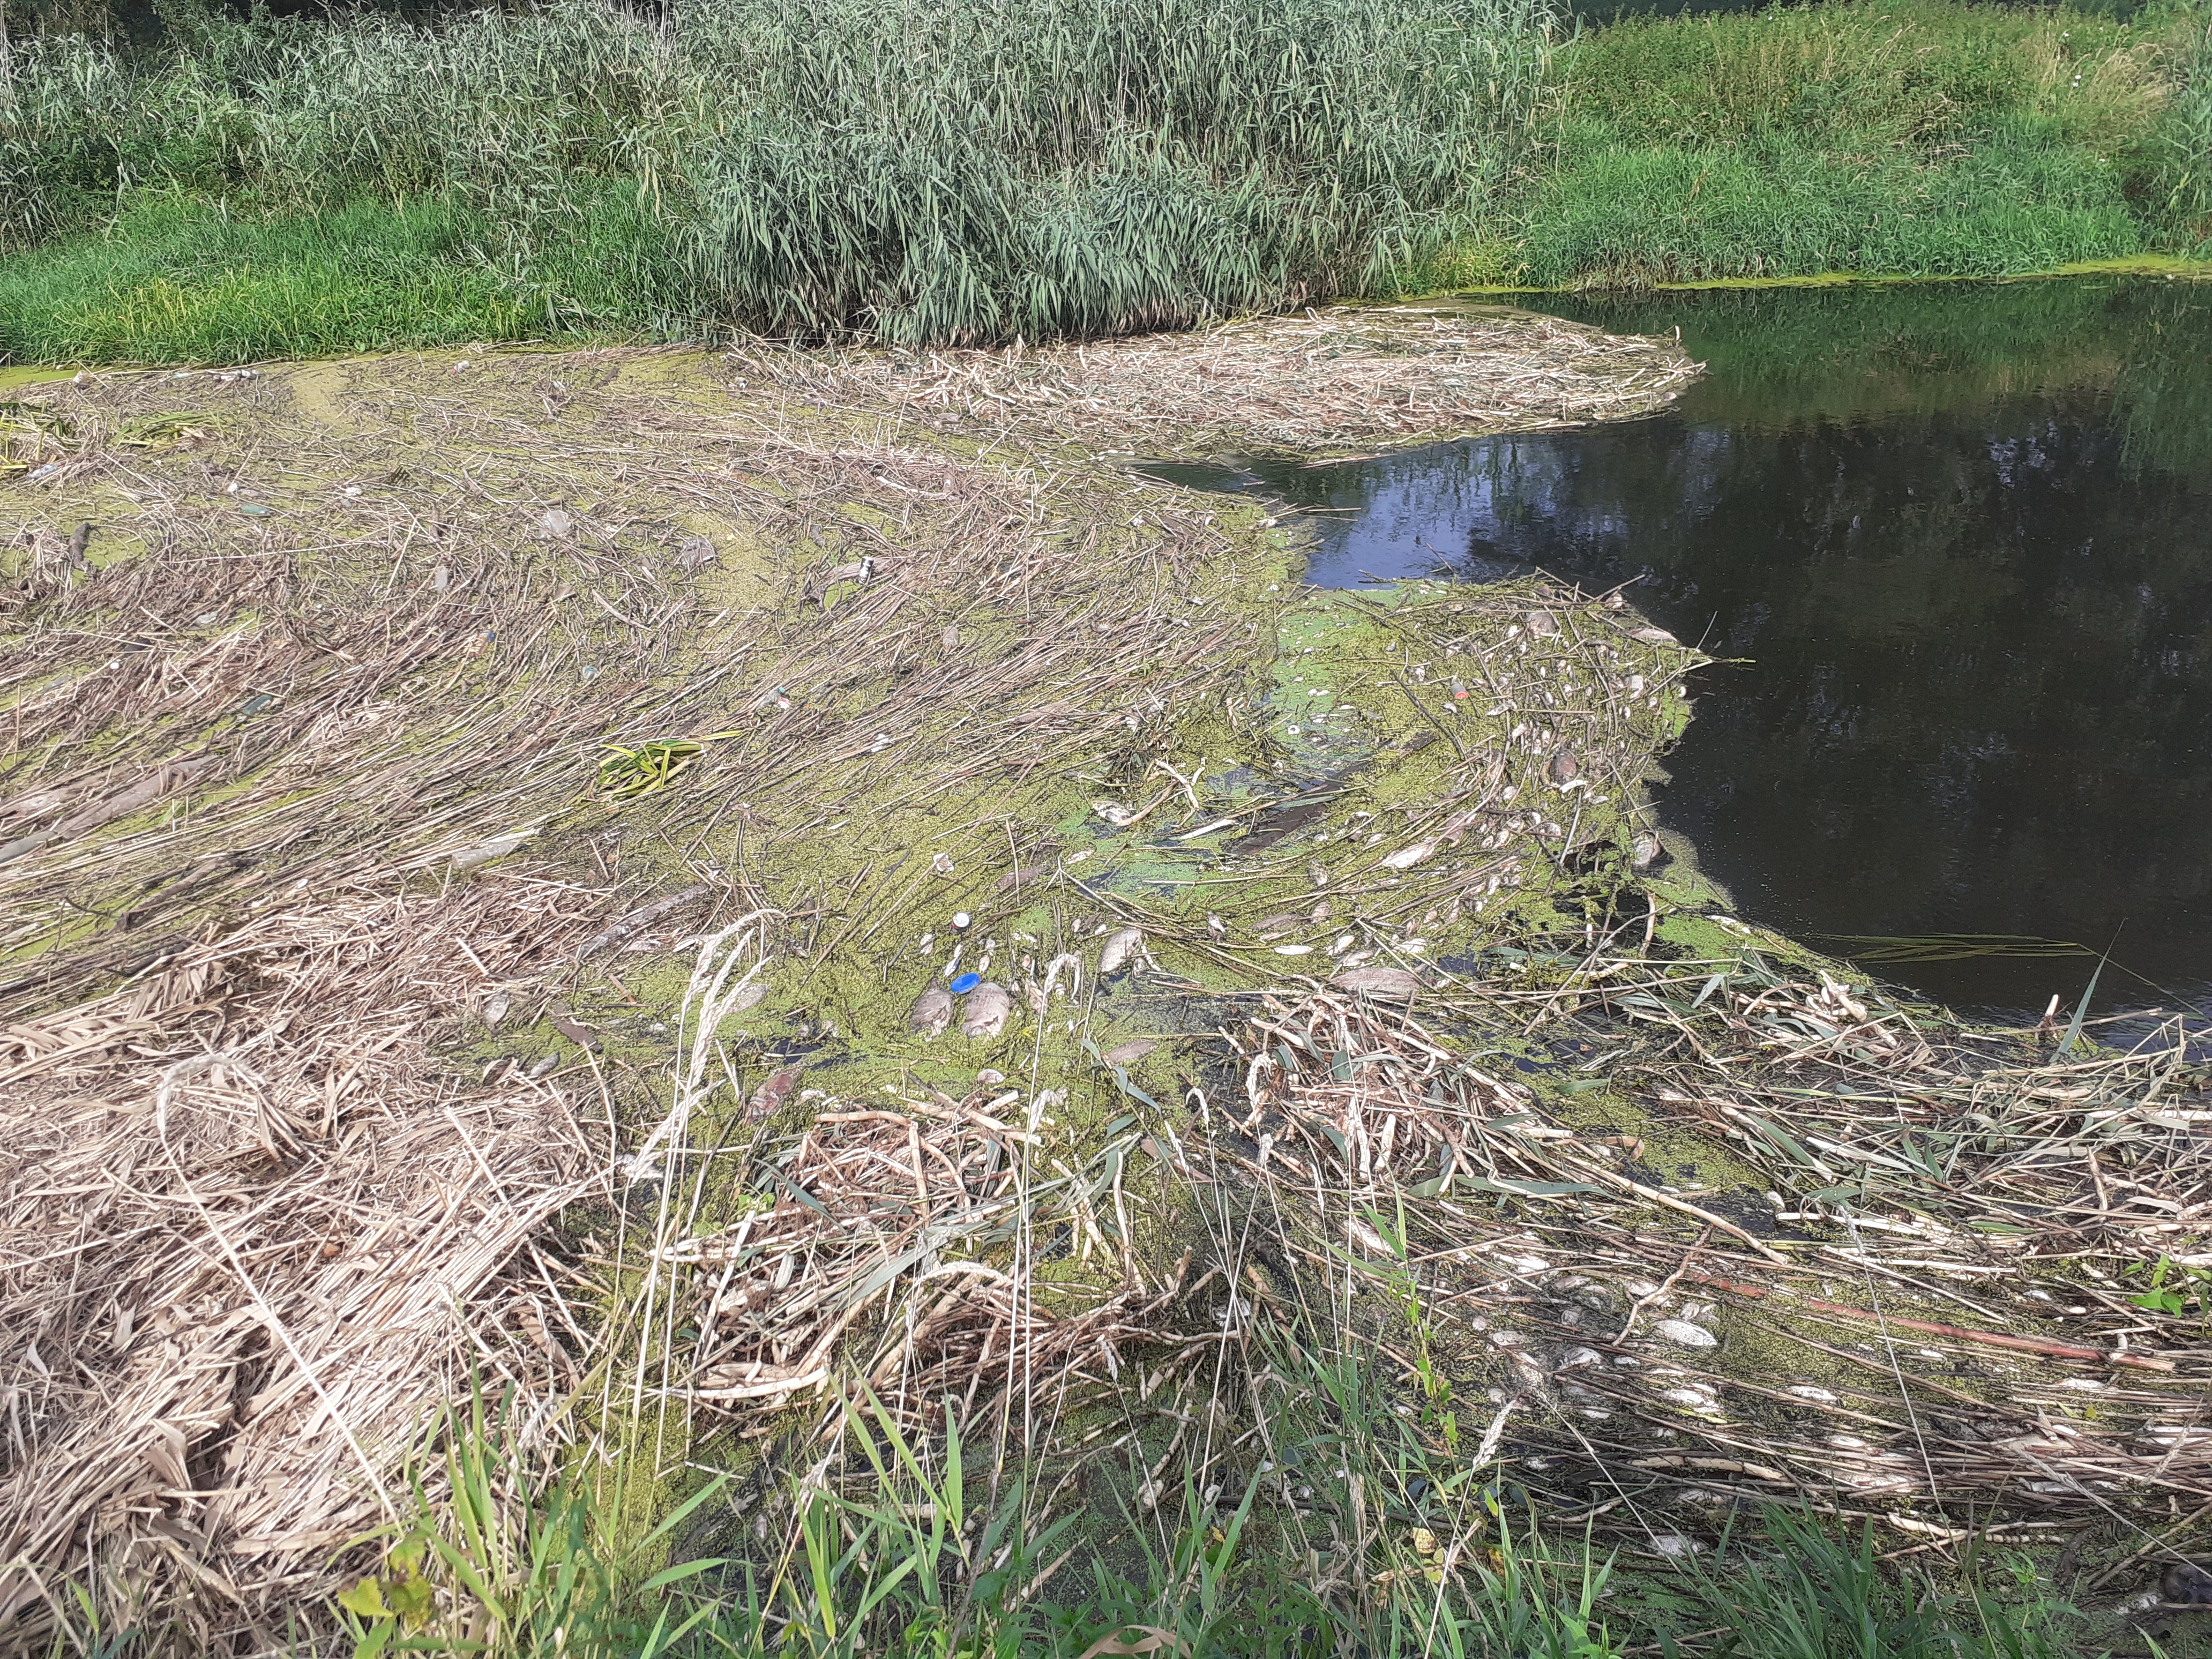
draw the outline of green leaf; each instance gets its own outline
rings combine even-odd
[[[726,1558],[712,1558],[696,1559],[667,1568],[647,1579],[640,1587],[641,1592],[650,1592],[702,1572],[727,1565]]]
[[[434,1607],[434,1598],[432,1584],[419,1576],[412,1575],[391,1585],[390,1604],[402,1622],[410,1629],[416,1628],[428,1621]]]
[[[339,1592],[336,1599],[341,1607],[364,1619],[386,1620],[396,1616],[384,1600],[382,1581],[373,1576],[362,1579],[349,1589]]]

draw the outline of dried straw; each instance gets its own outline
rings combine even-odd
[[[1482,432],[1539,429],[1647,414],[1669,403],[1700,371],[1674,341],[1620,335],[1524,312],[1460,303],[1334,309],[1237,321],[1199,332],[1138,336],[1091,343],[987,349],[775,356],[753,349],[735,355],[739,368],[828,403],[886,403],[951,430],[996,429],[1021,436],[1167,456],[1221,452],[1307,456],[1380,451]]]

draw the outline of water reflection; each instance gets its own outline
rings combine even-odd
[[[1680,329],[1711,376],[1668,416],[1580,433],[1500,438],[1345,467],[1264,470],[1263,483],[1326,514],[1310,580],[1336,586],[1437,572],[1478,580],[1537,566],[1591,586],[1632,580],[1645,609],[1733,665],[1710,672],[1662,809],[1750,913],[1800,933],[2022,934],[2106,944],[2130,970],[2181,992],[2212,976],[2212,285],[2101,282],[1944,289],[1661,296],[1633,306],[1560,307],[1613,328]],[[2050,993],[2078,995],[2091,963],[1990,959],[1886,969],[1960,1006],[2039,1008]],[[2155,990],[2107,975],[2102,993],[2153,1001]]]

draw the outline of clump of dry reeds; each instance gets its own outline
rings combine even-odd
[[[212,1646],[244,1630],[271,1638],[324,1586],[333,1553],[398,1513],[394,1475],[472,1365],[546,1404],[564,1382],[569,1327],[527,1245],[550,1214],[593,1188],[596,1170],[568,1085],[515,1078],[487,1090],[440,1076],[427,1051],[441,1006],[475,976],[465,956],[574,930],[538,891],[504,885],[440,897],[337,894],[191,945],[155,972],[104,997],[27,1018],[0,1030],[0,1141],[8,1201],[0,1216],[9,1438],[0,1497],[0,1626],[18,1649],[80,1616],[73,1583],[118,1628],[154,1620]]]
[[[1311,456],[1387,450],[1480,432],[1536,429],[1647,414],[1671,402],[1699,371],[1673,340],[1620,336],[1534,313],[1460,303],[1345,308],[1242,320],[1200,331],[1006,349],[798,355],[742,349],[732,359],[747,375],[763,375],[827,401],[883,403],[953,431],[1013,431],[1029,441],[1054,441],[1162,457],[1215,453]]]
[[[1300,1269],[1276,1295],[1327,1305],[1295,1280],[1360,1279],[1406,1294],[1462,1389],[1479,1379],[1512,1423],[1500,1443],[1516,1479],[1570,1518],[1596,1519],[1667,1553],[1711,1510],[1775,1498],[1855,1514],[1874,1504],[1908,1534],[1956,1541],[1994,1517],[2021,1528],[2118,1521],[2155,1538],[2173,1494],[2212,1502],[2212,1358],[2197,1316],[2165,1311],[2138,1294],[2155,1264],[2200,1248],[2206,1156],[2195,1109],[2166,1100],[2183,1054],[2179,1044],[2070,1062],[1998,1060],[1829,975],[1794,978],[1759,961],[1655,963],[1618,939],[1555,964],[1545,985],[1449,985],[1426,1000],[1423,1016],[1326,991],[1274,1002],[1246,1025],[1243,1100],[1212,1099],[1214,1155],[1266,1188],[1266,1212]],[[1547,1085],[1464,1058],[1576,1007],[1613,1015],[1596,1056]],[[1771,1187],[1670,1177],[1651,1148],[1688,1136],[1721,1169],[1748,1167]],[[1374,1334],[1413,1376],[1412,1337],[1387,1315]],[[1370,1218],[1395,1214],[1405,1235],[1386,1239]]]

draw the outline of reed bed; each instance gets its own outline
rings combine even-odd
[[[0,245],[21,250],[100,223],[132,191],[246,201],[267,216],[330,216],[349,203],[430,201],[458,216],[439,257],[465,313],[487,279],[515,302],[505,325],[696,332],[717,325],[812,339],[860,337],[908,344],[1084,336],[1175,325],[1355,291],[1407,258],[1439,249],[1494,202],[1529,151],[1556,15],[1542,0],[1453,0],[1441,9],[1400,0],[1264,7],[1243,0],[1025,0],[1019,5],[774,7],[754,0],[708,0],[642,15],[566,0],[527,14],[470,14],[425,27],[387,18],[202,22],[149,55],[75,36],[38,36],[19,52],[0,124]],[[343,261],[294,241],[242,250],[313,276],[343,311]],[[346,230],[383,260],[416,233],[357,218]]]

